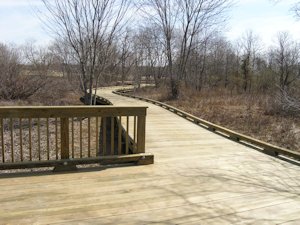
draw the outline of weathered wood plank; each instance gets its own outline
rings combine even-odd
[[[147,107],[130,107],[126,106],[122,107],[122,106],[118,107],[112,106],[71,106],[67,107],[61,106],[62,107],[56,106],[55,107],[49,106],[32,106],[28,107],[22,106],[14,106],[10,107],[2,106],[0,108],[0,117],[7,118],[17,118],[21,117],[26,118],[38,118],[42,117],[45,118],[50,117],[48,118],[61,117],[93,117],[97,116],[108,117],[114,116],[115,117],[120,115],[125,116],[142,116],[146,115],[146,111]]]
[[[44,161],[26,162],[22,162],[8,163],[0,164],[0,170],[15,169],[21,169],[41,167],[65,166],[76,165],[88,164],[92,164],[99,163],[103,165],[117,164],[132,163],[137,163],[137,165],[144,165],[153,164],[154,158],[153,154],[147,153],[143,154],[136,154],[116,156],[107,156],[87,158],[77,159],[70,159],[52,160]]]
[[[61,118],[61,159],[69,159],[69,118]]]
[[[137,149],[138,153],[144,153],[145,151],[145,143],[146,127],[146,117],[144,116],[140,116],[139,118],[138,116],[137,129]]]

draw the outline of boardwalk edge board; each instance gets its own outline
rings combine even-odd
[[[208,130],[226,137],[231,140],[241,144],[246,145],[274,157],[278,157],[285,156],[284,159],[285,161],[287,156],[288,159],[295,160],[298,162],[300,161],[300,153],[295,151],[284,148],[279,147],[251,137],[234,131],[224,127],[215,124],[197,117],[170,105],[154,100],[137,96],[130,94],[134,91],[131,87],[126,89],[120,89],[112,92],[115,94],[136,99],[150,103],[161,107],[182,117]]]
[[[77,159],[70,159],[52,160],[44,161],[28,162],[24,162],[10,163],[0,164],[0,170],[15,169],[25,169],[45,167],[60,167],[59,171],[68,170],[70,167],[75,169],[77,168],[72,166],[81,165],[94,164],[107,165],[111,165],[126,164],[133,163],[137,165],[144,165],[153,164],[154,160],[154,156],[149,153],[142,153],[138,154],[125,155],[115,156],[106,156],[96,157]],[[62,166],[65,169],[61,169]]]

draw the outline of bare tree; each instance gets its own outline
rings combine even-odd
[[[36,46],[31,40],[24,45],[23,50],[23,57],[26,62],[30,68],[30,75],[38,76],[42,76],[47,77],[45,76],[52,75],[50,73],[55,60],[55,56],[51,50],[50,51],[50,46]]]
[[[290,36],[287,32],[282,32],[278,34],[278,45],[271,50],[270,54],[272,65],[272,69],[278,78],[278,85],[282,91],[287,91],[292,83],[300,78],[300,45],[292,40]]]
[[[230,79],[234,71],[235,61],[234,63],[235,55],[233,49],[230,43],[223,37],[215,33],[212,37],[208,37],[208,42],[206,57],[207,64],[206,67],[206,82],[209,87],[219,87],[222,83],[226,89],[230,83]]]
[[[133,56],[132,45],[132,37],[131,32],[128,27],[121,38],[120,36],[119,38],[118,59],[118,67],[120,67],[120,74],[122,85],[124,85],[124,83],[130,72],[134,63]]]
[[[142,3],[143,9],[148,15],[150,20],[158,26],[162,32],[165,46],[165,51],[168,61],[168,71],[170,79],[171,92],[172,98],[177,98],[179,95],[179,79],[186,79],[186,70],[188,61],[192,51],[199,43],[199,37],[209,29],[210,29],[224,20],[224,13],[230,5],[231,0],[151,0],[143,0]]]
[[[81,88],[85,96],[85,102],[91,104],[93,103],[92,96],[92,89],[98,87],[100,78],[103,74],[108,64],[114,45],[114,40],[122,28],[124,18],[128,9],[130,1],[128,0],[42,0],[45,6],[48,10],[50,14],[50,19],[45,23],[63,44],[68,46],[68,51],[73,58],[73,61],[78,65]]]
[[[195,88],[199,91],[201,90],[207,81],[208,61],[209,56],[208,58],[209,46],[210,36],[205,36],[207,37],[203,38],[201,44],[197,45],[197,47],[191,50],[189,58],[187,62],[188,65],[186,69],[185,84]]]
[[[242,86],[244,91],[250,91],[251,89],[252,81],[252,77],[255,70],[255,64],[257,55],[260,48],[259,43],[259,39],[257,35],[256,35],[251,31],[246,31],[246,32],[239,42],[239,47],[241,50],[241,69],[243,82]]]
[[[294,12],[297,18],[300,18],[300,2],[298,1],[296,2],[295,2],[292,8],[292,9]]]
[[[12,46],[8,46],[0,43],[0,97],[7,100],[18,99],[26,99],[28,98],[37,92],[42,88],[43,88],[46,83],[45,76],[37,76],[28,74],[28,68],[23,64],[20,49]]]
[[[175,27],[177,22],[177,18],[179,10],[179,6],[177,0],[142,0],[141,3],[143,12],[148,15],[148,19],[156,25],[160,30],[163,34],[164,51],[168,62],[168,75],[170,80],[170,84],[172,97],[177,98],[179,93],[178,87],[179,83],[178,84],[178,79],[174,73],[173,63],[174,53]]]
[[[161,33],[155,26],[147,26],[149,27],[144,27],[139,30],[134,37],[134,48],[138,54],[136,54],[137,59],[139,67],[143,67],[143,77],[144,75],[149,82],[152,77],[157,88],[159,86],[161,81],[165,78],[166,67],[167,59],[164,53],[164,46],[162,42]]]
[[[182,35],[181,39],[178,69],[179,76],[186,77],[186,71],[187,63],[189,59],[191,51],[197,47],[197,46],[202,44],[202,39],[206,40],[208,30],[221,22],[225,19],[224,14],[226,10],[230,5],[230,1],[226,0],[204,0],[200,1],[192,0],[179,0],[180,14],[180,20],[182,30],[179,35]]]

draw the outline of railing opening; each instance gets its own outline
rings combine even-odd
[[[139,161],[147,158],[150,164],[154,157],[148,154],[144,155],[145,151],[145,129],[146,107],[125,107],[103,106],[72,106],[70,107],[0,107],[0,139],[1,147],[0,156],[0,169],[27,168],[49,166],[92,163],[96,162],[105,163],[114,163]]]

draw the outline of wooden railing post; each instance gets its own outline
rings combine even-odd
[[[69,159],[69,118],[61,118],[61,159]]]
[[[142,115],[144,116],[138,116],[137,127],[137,153],[145,153],[145,140],[146,124],[146,116]]]

